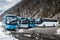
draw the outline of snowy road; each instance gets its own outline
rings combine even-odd
[[[34,38],[25,37],[23,36],[19,33],[11,33],[14,37],[20,40],[38,40]]]
[[[14,32],[11,33],[16,38],[20,40],[27,40],[28,39],[28,40],[37,40],[36,38],[27,37],[23,36],[23,34],[20,33],[14,33]],[[60,36],[52,34],[52,35],[47,36],[47,35],[44,36],[43,34],[42,38],[45,40],[60,40]],[[32,31],[31,29],[30,30],[28,30],[28,33],[29,31]],[[36,29],[33,29],[33,31]],[[39,38],[38,40],[40,40]],[[38,29],[39,30],[39,29]],[[33,33],[33,32],[32,32]],[[41,35],[41,34],[40,35]],[[39,37],[40,38],[40,37]]]
[[[40,39],[32,38],[32,37],[25,37],[25,36],[22,36],[22,34],[20,33],[13,32],[12,33],[8,31],[6,31],[2,27],[0,27],[0,40],[40,40]],[[60,40],[60,36],[54,35],[57,38],[53,40]],[[48,39],[51,40],[49,38],[44,37],[44,40],[47,40]],[[24,30],[20,30],[20,32]],[[29,31],[29,30],[28,31]],[[60,33],[60,32],[59,32]],[[52,39],[51,39],[52,40]]]
[[[4,29],[0,27],[0,40],[19,40],[13,37],[11,36],[13,35],[9,35],[9,33],[5,31],[4,33]]]

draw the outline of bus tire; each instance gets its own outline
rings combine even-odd
[[[45,27],[45,24],[42,26]]]
[[[55,24],[52,26],[55,27]]]

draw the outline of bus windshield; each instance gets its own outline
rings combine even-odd
[[[22,18],[21,20],[21,24],[28,24],[29,21],[25,18],[26,19]]]
[[[7,16],[6,19],[6,24],[17,24],[17,20],[16,16]]]
[[[35,23],[35,20],[34,19],[30,19],[29,22],[29,23],[33,24],[31,23]]]

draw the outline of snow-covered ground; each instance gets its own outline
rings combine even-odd
[[[1,26],[0,29],[0,40],[19,40],[15,38],[11,35],[9,35],[10,32],[9,31],[5,31]]]
[[[2,24],[4,23],[0,22],[0,26],[4,26]]]
[[[54,27],[50,28],[34,28],[23,30],[22,34],[23,33],[38,33],[47,34],[51,35],[56,33],[58,29],[59,28],[55,28]],[[20,31],[21,31],[21,30],[20,29]]]

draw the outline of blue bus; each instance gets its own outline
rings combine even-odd
[[[43,27],[41,26],[46,27],[44,26],[49,27],[52,26],[50,27],[58,26],[58,21],[56,19],[48,18],[36,18],[35,21],[35,25],[38,27]]]
[[[21,17],[19,18],[18,16],[18,28],[34,28],[35,26],[35,22],[34,24],[35,20],[31,18],[25,18]]]
[[[18,28],[22,29],[23,28],[28,28],[28,24],[29,22],[27,18],[20,17],[19,19],[18,17]]]
[[[4,19],[4,23],[5,25],[4,26],[6,30],[16,30],[17,28],[17,24],[18,26],[17,21],[17,17],[12,15],[7,15],[9,16],[5,16]]]

